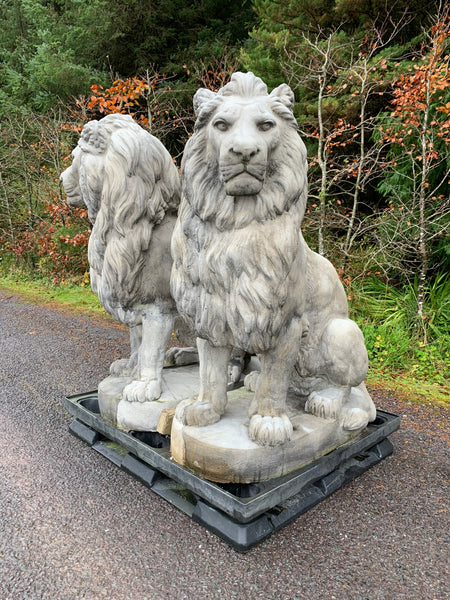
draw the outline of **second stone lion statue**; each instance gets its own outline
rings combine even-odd
[[[88,248],[92,288],[107,311],[117,320],[130,327],[131,357],[113,363],[110,369],[112,375],[133,378],[123,391],[123,399],[132,402],[153,401],[161,396],[161,374],[167,345],[173,330],[176,308],[170,293],[169,280],[171,267],[170,242],[176,218],[180,194],[179,175],[170,155],[161,143],[138,125],[129,115],[113,114],[85,125],[77,146],[72,153],[73,164],[60,175],[70,205],[81,207],[86,206],[93,225]]]
[[[284,408],[288,387],[294,383],[307,397],[305,411],[327,419],[339,419],[344,429],[353,430],[365,427],[376,415],[376,409],[364,386],[368,362],[363,336],[357,325],[349,319],[346,294],[331,263],[308,248],[300,231],[307,195],[307,172],[306,149],[298,133],[293,111],[294,96],[288,85],[281,85],[269,95],[265,84],[251,73],[235,73],[228,84],[216,93],[203,89],[195,94],[194,105],[197,118],[195,132],[186,145],[182,167],[182,199],[172,241],[173,262],[171,288],[179,310],[199,336],[200,394],[195,400],[181,402],[177,410],[177,418],[186,425],[205,426],[218,421],[225,410],[227,401],[227,368],[232,346],[259,356],[261,367],[249,413],[249,438],[262,445],[280,445],[292,438],[293,428]]]

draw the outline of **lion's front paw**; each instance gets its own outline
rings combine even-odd
[[[213,424],[219,421],[221,416],[218,412],[215,411],[211,403],[197,399],[192,398],[187,400],[182,401],[177,407],[175,415],[178,420],[185,425],[192,426],[205,426]]]
[[[327,395],[325,393],[313,391],[309,396],[305,406],[305,412],[306,412],[318,417],[331,420],[336,420],[340,413],[342,406],[342,394]]]
[[[161,396],[161,386],[159,381],[155,379],[156,380],[144,381],[133,381],[124,388],[123,396],[123,400],[130,402],[139,402],[141,403],[156,400]]]
[[[250,418],[249,433],[250,439],[260,445],[265,446],[279,446],[292,439],[293,431],[293,427],[286,413],[276,417],[267,416],[263,416],[259,414],[255,414]]]

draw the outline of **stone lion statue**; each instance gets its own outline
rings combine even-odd
[[[173,260],[171,290],[179,311],[197,333],[200,364],[200,392],[197,398],[182,402],[177,409],[177,418],[186,425],[204,426],[218,421],[226,408],[227,367],[232,346],[259,357],[261,370],[254,386],[254,398],[249,409],[249,438],[262,445],[281,445],[292,438],[293,427],[286,413],[286,397],[289,386],[294,385],[307,397],[305,411],[326,419],[340,419],[344,429],[360,429],[376,417],[376,410],[364,386],[368,362],[363,336],[357,325],[349,319],[346,294],[330,262],[309,249],[300,231],[307,197],[307,170],[306,149],[298,133],[293,111],[294,94],[285,83],[268,94],[266,85],[251,73],[235,73],[228,84],[216,93],[205,89],[198,90],[194,98],[196,121],[195,132],[186,145],[182,166],[182,195],[178,218],[172,238]]]
[[[179,203],[180,191],[179,175],[170,155],[161,143],[138,125],[129,115],[113,114],[85,125],[77,146],[72,153],[73,164],[61,174],[61,178],[70,206],[86,206],[93,226],[88,248],[92,288],[107,311],[117,320],[130,328],[131,356],[113,363],[110,369],[112,375],[132,377],[133,381],[124,388],[123,398],[131,402],[142,402],[157,399],[161,393],[161,374],[167,345],[173,330],[176,308],[171,296],[169,282],[171,266],[170,242]]]

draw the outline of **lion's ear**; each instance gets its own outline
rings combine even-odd
[[[295,99],[294,94],[290,87],[286,84],[282,84],[273,90],[270,95],[273,98],[277,98],[291,111],[293,110],[294,104]]]
[[[193,100],[194,111],[196,116],[198,116],[202,106],[212,100],[217,94],[210,90],[204,88],[200,88],[195,94]]]

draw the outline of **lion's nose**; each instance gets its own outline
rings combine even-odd
[[[246,144],[241,142],[237,142],[232,145],[229,150],[230,153],[236,155],[242,162],[247,163],[255,156],[259,153],[259,148],[252,144]]]

